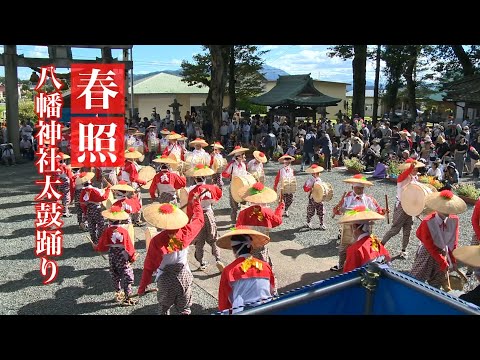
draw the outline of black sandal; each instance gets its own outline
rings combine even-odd
[[[342,270],[343,270],[343,268],[339,268],[339,267],[340,266],[336,265],[332,267],[331,266],[330,271],[338,272]]]

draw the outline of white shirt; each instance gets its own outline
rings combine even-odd
[[[263,163],[259,162],[254,158],[248,162],[247,167],[248,171],[251,173],[257,172],[262,173],[264,172]]]
[[[246,168],[246,164],[243,162],[241,162],[241,163],[236,160],[234,160],[227,168],[225,171],[228,173],[230,173],[232,177],[235,176],[241,176],[248,175],[247,169]]]
[[[439,167],[434,170],[433,168],[430,168],[427,172],[427,176],[436,176],[438,180],[442,180],[442,173]]]
[[[447,217],[443,221],[439,215],[435,215],[431,220],[427,222],[428,227],[434,243],[439,249],[445,250],[447,259],[451,266],[452,262],[449,255],[448,250],[453,251],[455,243],[456,237],[456,232],[458,224],[457,220]]]
[[[351,190],[345,197],[341,208],[344,213],[346,210],[355,208],[357,206],[364,206],[369,209],[373,211],[377,212],[377,206],[374,201],[372,197],[364,193],[360,195],[355,194],[355,192]]]
[[[294,172],[290,165],[289,166],[285,166],[279,170],[280,174],[279,184],[280,183],[282,182],[282,179],[294,178]]]
[[[416,176],[409,175],[405,180],[400,183],[397,182],[397,199],[396,206],[398,206],[398,204],[400,201],[403,188],[412,182],[417,183],[418,181],[418,176],[414,175]]]

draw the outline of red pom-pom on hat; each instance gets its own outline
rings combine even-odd
[[[117,212],[121,212],[122,210],[123,209],[119,206],[115,205],[116,206],[111,206],[110,208],[110,212],[114,213]]]
[[[128,185],[128,183],[124,180],[122,180],[117,183],[120,185]]]
[[[258,156],[259,155],[261,157],[265,157],[265,154],[263,152],[259,152]]]
[[[317,168],[320,166],[317,164],[313,164],[312,163],[311,168]]]
[[[363,175],[361,174],[355,174],[353,177],[353,178],[358,179],[362,179],[363,177]]]
[[[128,150],[130,152],[134,152],[135,150],[135,148],[133,147],[129,147]]]
[[[443,190],[440,192],[440,196],[444,198],[449,199],[449,200],[453,198],[454,195],[452,191],[448,190]]]
[[[359,205],[361,206],[357,206],[352,209],[357,212],[361,212],[366,211],[366,207],[363,205]]]
[[[160,206],[159,211],[164,214],[170,214],[174,212],[174,208],[172,204],[164,204]]]
[[[264,189],[264,184],[260,182],[256,182],[258,183],[253,184],[252,188],[256,190],[261,191]]]
[[[201,164],[197,164],[195,167],[196,170],[205,168],[205,165],[200,163]]]

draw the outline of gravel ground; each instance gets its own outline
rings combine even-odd
[[[134,307],[122,307],[113,303],[113,294],[107,262],[92,251],[91,246],[76,224],[76,217],[65,218],[64,233],[63,255],[56,258],[59,266],[59,274],[56,281],[47,287],[42,284],[43,279],[39,271],[40,262],[34,253],[34,231],[33,224],[35,216],[33,198],[40,190],[40,186],[34,185],[34,180],[40,178],[31,162],[10,167],[0,166],[0,188],[5,189],[0,195],[0,206],[3,210],[0,216],[0,274],[0,314],[157,314],[157,303],[155,294],[148,294],[141,299],[141,303]],[[349,186],[341,181],[350,176],[344,169],[338,168],[329,173],[322,173],[322,179],[332,184],[334,188],[333,200],[325,204],[326,212],[325,222],[327,231],[318,230],[318,216],[313,218],[314,230],[305,229],[307,197],[301,188],[308,174],[297,172],[297,190],[288,218],[284,218],[284,223],[273,232],[273,240],[292,240],[303,246],[303,250],[293,250],[319,259],[336,256],[338,227],[335,220],[331,218],[333,206],[338,202],[343,192],[349,190]],[[216,311],[217,302],[215,298],[198,286],[194,284],[192,314],[210,314]],[[374,180],[375,186],[367,190],[384,207],[387,193],[392,217],[396,191],[396,184],[383,180]],[[392,264],[393,268],[400,271],[410,270],[419,241],[414,235],[420,221],[415,218],[408,248],[409,257],[405,260],[394,260]],[[469,205],[466,213],[460,215],[461,224],[459,245],[469,245],[473,232],[470,220],[473,206]],[[139,259],[134,263],[135,283],[134,292],[140,280],[145,252],[144,241],[138,243]],[[394,236],[386,246],[393,257],[400,252],[401,236]],[[224,196],[215,208],[216,215],[229,215],[228,196]],[[280,166],[276,163],[266,165],[267,185],[272,186],[275,175]],[[384,221],[375,225],[375,234],[381,238],[391,226]],[[232,225],[226,221],[219,221],[219,229],[222,233]],[[299,170],[300,165],[294,165],[294,170]],[[230,191],[227,185],[223,191]],[[467,177],[464,181],[472,181]]]

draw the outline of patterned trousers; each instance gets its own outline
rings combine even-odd
[[[85,223],[84,216],[80,206],[80,194],[82,190],[83,189],[75,189],[74,202],[75,200],[75,211],[77,215],[78,226],[79,224]]]
[[[158,201],[161,203],[173,203],[176,205],[177,205],[177,201],[176,196],[170,193],[166,192],[162,192],[158,198]]]
[[[70,194],[70,180],[67,176],[66,178],[60,177],[61,184],[58,187],[59,192],[63,195],[61,201],[62,201],[63,211],[63,215],[68,215],[69,213],[68,205],[70,202],[71,197]]]
[[[285,203],[285,207],[284,211],[287,211],[289,207],[290,207],[293,202],[293,195],[295,194],[283,194],[282,196],[283,200]]]
[[[134,281],[134,274],[131,265],[128,261],[128,255],[123,248],[115,247],[111,247],[109,251],[109,256],[110,272],[114,286],[115,292],[119,292],[123,288],[126,296],[130,296],[132,293],[132,285]]]
[[[412,268],[410,275],[420,281],[426,282],[430,285],[439,288],[447,282],[447,272],[442,272],[439,265],[429,253],[427,249],[422,245],[420,245],[417,251],[415,259],[413,263]]]
[[[403,208],[400,202],[399,204],[395,209],[393,216],[392,225],[388,232],[384,235],[382,241],[384,246],[389,240],[392,237],[399,233],[401,229],[403,229],[402,250],[406,250],[408,245],[413,224],[413,217],[406,214],[403,209]]]
[[[316,212],[319,217],[320,223],[320,225],[323,225],[325,212],[324,206],[323,202],[315,202],[313,198],[310,198],[307,207],[307,223],[311,223],[310,222],[315,213]]]
[[[221,174],[217,174],[217,173],[212,175],[212,184],[216,185],[222,189],[224,184]]]
[[[211,246],[212,254],[216,260],[220,260],[219,247],[215,244],[218,237],[217,226],[215,221],[215,217],[212,209],[208,209],[210,210],[204,211],[205,224],[200,231],[194,241],[195,243],[195,252],[194,256],[196,260],[201,264],[203,260],[205,243],[207,243]]]
[[[229,195],[229,202],[231,209],[231,215],[230,213],[232,223],[236,224],[237,214],[239,209],[239,205],[233,198],[230,190]]]
[[[185,315],[189,315],[191,312],[190,308],[192,304],[192,290],[193,276],[189,268],[178,262],[177,264],[167,265],[158,279],[157,284],[158,289],[157,296],[160,308],[160,315],[167,315],[172,305],[174,305],[179,313]]]
[[[88,228],[90,233],[91,239],[94,244],[97,244],[99,238],[105,229],[106,228],[105,221],[101,213],[101,206],[93,203],[87,203],[87,214]]]

